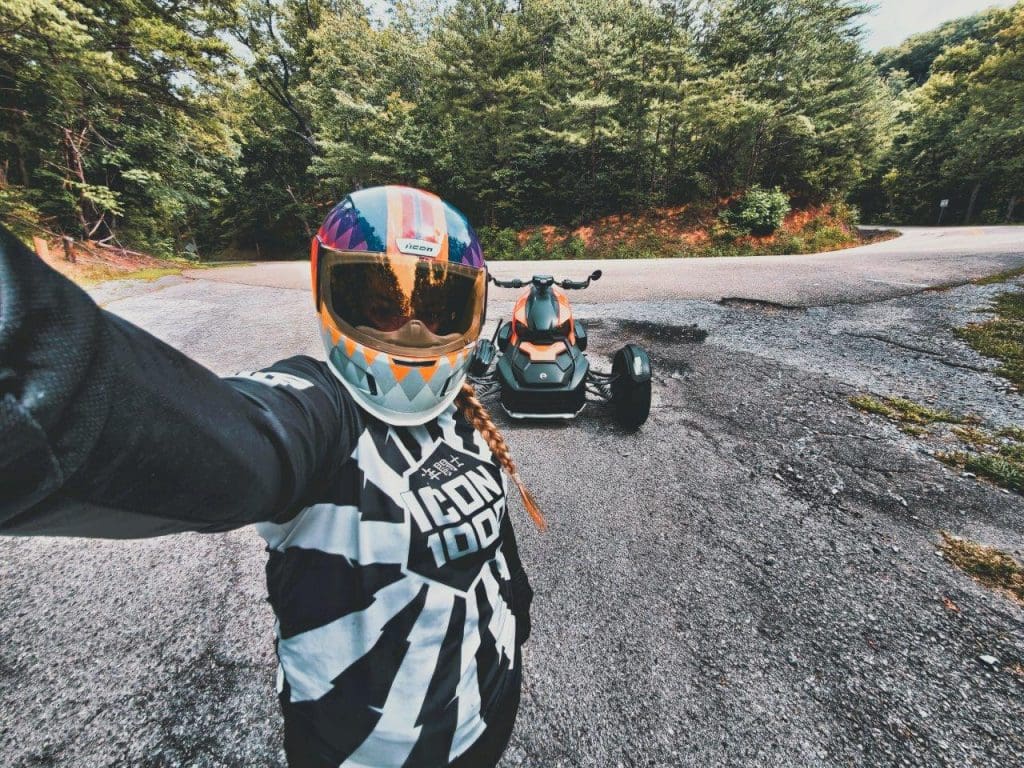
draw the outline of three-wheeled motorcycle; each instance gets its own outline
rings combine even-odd
[[[651,364],[647,352],[637,344],[626,344],[614,354],[610,372],[598,372],[591,367],[585,354],[588,344],[587,330],[583,322],[574,317],[566,291],[586,288],[601,277],[601,270],[596,270],[584,281],[556,280],[551,275],[535,275],[529,279],[500,280],[491,276],[490,281],[499,288],[526,289],[516,302],[511,319],[500,321],[492,338],[479,340],[470,369],[471,381],[485,394],[496,386],[500,391],[500,403],[509,416],[519,419],[572,419],[582,411],[589,399],[611,403],[616,419],[626,427],[637,428],[648,419],[651,401]]]

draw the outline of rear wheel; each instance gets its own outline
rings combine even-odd
[[[616,353],[613,359],[612,372],[614,378],[611,385],[612,396],[611,400],[617,422],[628,428],[636,428],[645,423],[648,418],[651,404],[651,367],[649,357],[643,348],[634,344],[628,344]]]

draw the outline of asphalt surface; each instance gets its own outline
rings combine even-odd
[[[656,371],[653,417],[639,433],[623,433],[598,406],[567,425],[500,423],[552,526],[546,535],[535,533],[517,505],[520,546],[536,591],[533,637],[525,649],[526,694],[504,767],[1024,765],[1024,608],[960,575],[935,553],[941,529],[1024,556],[1023,499],[943,467],[924,444],[847,405],[857,392],[904,396],[979,416],[990,426],[1024,423],[1024,400],[951,333],[1007,285],[922,290],[1024,265],[1024,229],[978,230],[910,231],[897,241],[823,256],[598,264],[607,277],[573,299],[590,324],[594,363],[602,364],[627,339],[649,347]],[[271,766],[283,764],[273,680],[272,615],[264,599],[262,543],[251,529],[215,536],[185,535],[140,542],[0,538],[0,582],[5,597],[0,642],[0,764],[7,766]],[[94,291],[98,300],[224,374],[300,352],[320,353],[301,264],[210,270],[148,284],[108,284]],[[546,265],[498,264],[495,273],[529,275]],[[557,275],[582,276],[591,266],[575,263],[552,266]],[[510,302],[493,292],[492,316]]]

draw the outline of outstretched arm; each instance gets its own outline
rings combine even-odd
[[[350,452],[359,429],[359,414],[346,392],[321,364],[309,358],[294,358],[272,366],[270,376],[223,380],[137,327],[98,308],[82,290],[50,268],[0,226],[0,534],[38,534],[131,538],[187,531],[223,531],[259,521],[288,519],[316,489],[314,484]]]

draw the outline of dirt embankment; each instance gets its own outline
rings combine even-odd
[[[716,206],[687,205],[659,208],[641,212],[610,215],[573,228],[548,225],[525,228],[517,232],[513,248],[520,252],[505,254],[503,249],[488,254],[492,258],[633,258],[810,253],[835,250],[893,237],[896,233],[882,231],[871,235],[862,235],[855,225],[853,212],[844,206],[816,205],[790,211],[779,228],[770,235],[739,234],[723,222],[718,214],[730,205],[730,200],[723,200]]]
[[[158,258],[133,250],[75,240],[71,241],[47,234],[32,237],[29,244],[42,259],[55,269],[79,284],[88,285],[108,280],[127,279],[153,280],[167,275],[178,274],[182,269],[197,267],[196,263],[186,259]]]

